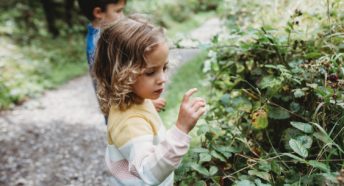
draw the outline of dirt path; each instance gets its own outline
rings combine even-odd
[[[102,115],[99,111],[93,88],[89,76],[87,75],[75,79],[55,90],[46,92],[43,96],[37,99],[31,100],[13,110],[0,113],[0,186],[43,186],[47,185],[52,186],[70,185],[81,186],[106,185],[110,175],[105,168],[103,157],[106,143],[104,119]],[[173,64],[171,66],[170,75],[175,73],[180,66],[197,54],[198,50],[186,49],[172,50],[170,57]],[[218,19],[209,19],[204,25],[192,32],[191,36],[209,41],[209,36],[218,30],[215,29],[220,25]]]

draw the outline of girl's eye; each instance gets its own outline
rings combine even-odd
[[[166,64],[166,66],[164,66],[163,71],[165,71],[169,68]]]
[[[147,76],[151,76],[154,75],[155,71],[147,71],[149,72],[145,72],[146,77]]]

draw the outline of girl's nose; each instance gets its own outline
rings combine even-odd
[[[159,75],[158,84],[162,84],[166,82],[166,73],[165,72],[161,72]]]

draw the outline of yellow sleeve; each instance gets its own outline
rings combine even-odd
[[[144,136],[147,135],[154,136],[156,133],[153,126],[148,121],[141,117],[131,117],[122,123],[117,130],[113,130],[109,131],[112,141],[117,148],[119,148],[126,144],[130,141],[138,137]]]

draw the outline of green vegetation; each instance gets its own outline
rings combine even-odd
[[[253,0],[221,0],[217,1],[191,0],[156,0],[148,1],[134,0],[128,2],[128,12],[146,12],[159,24],[167,29],[168,36],[173,38],[180,32],[187,32],[197,26],[216,13],[226,21],[227,31],[214,38],[207,51],[202,53],[196,58],[182,66],[178,72],[172,79],[166,96],[168,108],[160,114],[167,125],[174,125],[184,91],[196,86],[200,91],[195,95],[206,97],[210,107],[207,114],[192,133],[194,137],[191,149],[176,172],[176,185],[250,185],[254,186],[273,185],[295,186],[300,185],[338,185],[339,171],[344,168],[344,117],[344,25],[343,2],[339,0],[307,0],[301,1],[293,0],[275,1]],[[44,14],[39,1],[21,1],[8,1],[5,6],[0,8],[4,12],[0,16],[0,44],[4,46],[0,53],[0,110],[25,101],[29,97],[38,95],[46,89],[53,88],[72,78],[87,72],[84,48],[85,19],[74,11],[72,26],[58,19],[55,26],[61,28],[58,34],[47,31]],[[56,13],[63,12],[60,5]]]
[[[0,16],[0,42],[4,47],[0,52],[0,110],[7,109],[26,100],[31,97],[36,96],[47,89],[54,88],[73,78],[86,73],[87,69],[84,38],[87,21],[85,17],[79,13],[77,4],[73,4],[69,9],[64,9],[65,6],[63,1],[56,1],[48,7],[48,14],[43,11],[41,2],[20,0],[18,1],[8,1],[1,4],[0,9],[3,13]],[[167,1],[135,1],[128,1],[127,12],[145,12],[150,15],[162,26],[166,27],[168,31],[168,36],[174,37],[176,32],[187,32],[196,27],[213,14],[205,11],[214,9],[215,5],[210,6],[209,3],[197,3],[197,0],[175,2]],[[53,16],[54,20],[51,22],[45,22],[47,16]],[[49,1],[43,1],[45,4]]]
[[[206,117],[206,124],[199,126],[197,133],[201,139],[198,147],[193,147],[177,172],[177,184],[182,185],[282,185],[338,185],[337,177],[339,170],[344,169],[344,134],[344,123],[343,119],[344,109],[343,84],[344,80],[344,16],[341,11],[344,7],[340,1],[323,1],[319,4],[299,3],[303,10],[295,9],[295,1],[273,2],[257,1],[233,1],[222,14],[227,21],[228,31],[214,39],[209,49],[208,58],[203,66],[211,83],[210,109]],[[288,14],[286,7],[292,9],[292,14]],[[280,14],[281,10],[286,10],[284,14]]]
[[[207,19],[213,16],[215,12],[220,1],[216,2],[211,2],[200,0],[178,0],[174,1],[164,0],[156,0],[148,1],[134,0],[128,2],[128,12],[132,12],[145,13],[149,15],[156,23],[167,29],[167,34],[169,38],[174,38],[177,33],[185,33],[197,27]]]
[[[36,96],[46,89],[54,88],[72,78],[83,74],[86,72],[87,66],[85,62],[84,45],[83,37],[75,37],[69,40],[65,39],[52,40],[48,38],[37,40],[30,45],[26,46],[19,46],[14,43],[8,38],[1,38],[4,47],[2,55],[1,66],[0,87],[1,91],[0,98],[0,109],[4,109],[13,106],[13,102],[17,104],[23,102],[29,97]]]
[[[81,15],[76,14],[77,11],[72,11],[72,16],[67,19],[56,18],[53,22],[47,23],[41,2],[35,1],[21,1],[10,1],[4,2],[0,8],[2,12],[0,16],[0,42],[3,47],[0,52],[0,110],[7,109],[28,99],[28,98],[37,96],[46,89],[54,88],[77,76],[84,74],[87,70],[84,37],[83,31],[85,30],[85,18]],[[49,7],[55,16],[64,18],[64,14],[67,10],[62,9],[65,6],[60,6],[60,2],[56,2],[54,6]],[[47,30],[48,25],[58,28],[58,32],[51,33],[51,30]]]
[[[162,97],[165,97],[167,103],[166,110],[160,114],[164,123],[168,126],[172,126],[175,122],[177,118],[179,110],[180,103],[182,99],[185,92],[191,88],[195,87],[199,91],[192,97],[205,97],[207,94],[207,90],[208,86],[205,81],[206,79],[205,74],[203,74],[202,69],[204,61],[206,58],[207,53],[204,51],[200,53],[200,54],[184,64],[180,68],[169,81],[168,89],[167,93]]]

